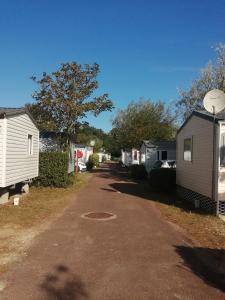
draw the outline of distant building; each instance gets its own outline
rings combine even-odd
[[[139,164],[140,162],[140,153],[139,149],[135,148],[131,148],[133,149],[127,149],[123,150],[122,148],[121,153],[121,160],[123,164],[123,165],[127,166],[135,164]]]
[[[101,163],[105,161],[110,161],[111,159],[111,154],[104,151],[106,150],[102,149],[98,152],[97,153],[97,154],[99,158],[99,163]]]
[[[144,140],[140,149],[140,163],[145,165],[147,172],[149,172],[154,163],[159,160],[165,161],[170,160],[176,160],[176,142],[174,141],[164,141],[152,142],[148,140]]]
[[[65,133],[44,131],[40,133],[40,151],[43,152],[59,151],[63,151],[64,149],[63,143],[65,142]],[[69,158],[68,173],[74,172],[75,170],[76,151],[79,150],[83,155],[81,159],[80,157],[78,161],[86,163],[88,160],[90,155],[93,154],[93,147],[89,147],[83,144],[78,144],[71,140],[69,144]]]

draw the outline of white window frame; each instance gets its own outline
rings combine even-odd
[[[186,137],[185,139],[184,137],[183,144],[183,160],[186,162],[192,162],[193,160],[193,137]],[[191,149],[189,150],[190,152],[190,157],[186,156],[185,155],[185,142],[186,140],[190,140],[191,142]]]
[[[28,134],[27,137],[27,148],[28,156],[34,155],[33,154],[33,135],[32,134]]]
[[[224,159],[222,162],[222,152],[224,155],[225,147],[224,149],[225,144],[224,142],[225,132],[223,132],[222,134],[221,132],[220,139],[220,152],[219,156],[220,162],[220,167],[225,167],[225,164]]]

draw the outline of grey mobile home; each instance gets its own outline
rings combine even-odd
[[[215,142],[213,146],[213,116],[204,111],[198,112],[195,110],[178,131],[177,136],[177,189],[180,196],[185,199],[196,203],[206,210],[216,212],[225,215],[225,114],[223,113],[218,114],[216,118],[216,127]],[[215,153],[214,168],[213,167],[213,148]],[[215,179],[213,181],[213,174]]]
[[[144,164],[147,171],[148,172],[149,172],[156,161],[160,160],[164,161],[169,160],[176,160],[176,142],[174,141],[163,141],[153,142],[146,140],[142,142],[142,145],[140,151],[140,160],[141,164]]]

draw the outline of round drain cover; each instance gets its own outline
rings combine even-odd
[[[83,218],[85,218],[99,220],[109,220],[117,218],[115,217],[117,216],[111,213],[105,212],[89,212],[82,215]]]

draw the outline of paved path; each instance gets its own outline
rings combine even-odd
[[[186,262],[187,254],[189,248],[180,232],[163,220],[151,201],[147,201],[139,189],[134,183],[126,181],[115,172],[104,170],[93,176],[88,185],[74,200],[62,216],[52,224],[50,228],[39,236],[29,251],[26,259],[0,279],[7,280],[8,287],[0,294],[0,299],[14,300],[71,300],[84,299],[103,300],[110,299],[117,300],[174,299],[225,299],[225,295],[217,283],[207,282],[207,275],[196,270],[196,262]],[[101,221],[84,219],[80,216],[87,211],[106,211],[116,214],[118,218],[108,221]]]

